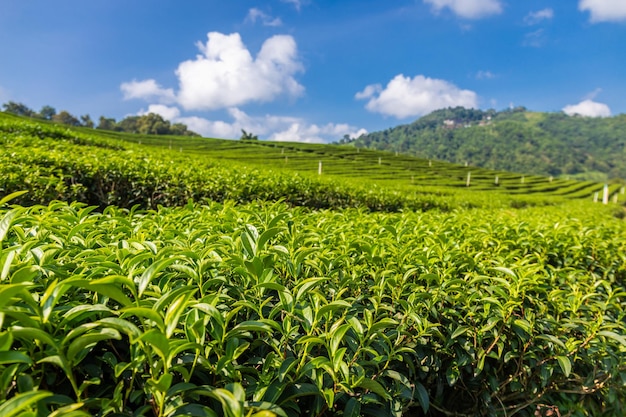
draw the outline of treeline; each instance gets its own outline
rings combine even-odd
[[[71,126],[93,128],[98,129],[131,133],[163,135],[196,136],[201,136],[196,133],[189,130],[185,124],[181,123],[171,123],[159,115],[154,113],[138,116],[129,116],[119,121],[104,116],[100,116],[97,125],[92,119],[89,114],[82,115],[78,117],[65,110],[58,112],[54,107],[47,105],[43,106],[38,112],[21,103],[10,101],[2,105],[3,111],[9,113],[21,116],[50,121]]]
[[[569,116],[563,113],[544,113],[530,112],[523,107],[497,112],[493,110],[485,111],[456,107],[436,111],[412,123],[365,135],[353,141],[343,140],[339,143],[350,143],[354,146],[412,154],[420,157],[477,166],[490,169],[530,173],[539,175],[568,176],[573,178],[603,181],[614,178],[626,178],[626,161],[623,154],[626,149],[626,115],[604,118]]]

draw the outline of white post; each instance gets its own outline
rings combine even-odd
[[[469,187],[470,186],[471,176],[471,172],[468,172],[467,177],[466,183],[466,187]]]
[[[603,204],[608,204],[609,198],[609,189],[608,184],[606,184],[604,185],[603,194],[603,198],[602,200]]]
[[[465,162],[465,167],[469,166],[468,165],[468,161]]]
[[[281,154],[284,154],[284,148],[281,149]]]
[[[593,196],[593,202],[596,203],[598,202],[599,193],[597,192],[595,192]]]
[[[552,182],[553,180],[553,176],[550,176],[549,178],[549,182]]]
[[[499,184],[499,178],[497,174],[495,177],[495,185],[498,186]]]
[[[398,151],[396,151],[395,154],[395,156],[398,156]]]
[[[613,198],[613,202],[616,203],[618,203],[618,195],[619,194],[615,193]]]
[[[172,147],[172,142],[170,138],[169,144],[169,148],[171,151]]]
[[[379,157],[378,160],[378,164],[381,165],[382,159],[381,161],[381,157]]]
[[[414,176],[411,176],[411,183],[414,183]]]
[[[289,162],[288,161],[288,156],[285,156],[285,163]]]
[[[432,162],[433,161],[429,160],[429,167],[432,167]]]
[[[621,187],[621,191],[620,189],[621,194],[625,194],[626,190],[626,187]]]
[[[525,180],[524,176],[522,176],[521,179],[521,183],[524,184]]]
[[[182,147],[180,147],[179,150],[180,153],[184,152],[183,151]]]
[[[357,153],[360,153],[360,148],[357,148]]]
[[[322,175],[322,161],[319,161],[318,168],[318,175]]]

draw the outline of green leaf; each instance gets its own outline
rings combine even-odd
[[[21,283],[17,284],[0,284],[0,308],[2,308],[11,302],[11,298],[23,291],[24,291],[33,286],[33,284],[29,283]]]
[[[330,353],[332,357],[337,350],[339,345],[344,337],[346,332],[351,328],[351,324],[344,324],[340,326],[334,331],[329,335],[331,336],[330,343]]]
[[[179,326],[179,320],[187,305],[190,298],[193,294],[193,292],[188,292],[180,296],[169,306],[165,315],[164,321],[166,326],[166,337],[170,339],[174,332],[174,330]]]
[[[320,308],[316,313],[316,319],[318,320],[322,318],[325,314],[330,312],[334,315],[336,311],[349,308],[353,305],[343,300],[338,300],[329,303]]]
[[[169,341],[164,334],[155,329],[152,329],[142,335],[139,339],[140,341],[144,341],[154,348],[159,356],[165,361],[166,361],[170,351]]]
[[[459,337],[464,334],[470,330],[470,328],[466,326],[461,326],[457,327],[450,337],[450,339],[455,339]]]
[[[18,212],[17,210],[12,210],[8,212],[7,212],[4,216],[0,222],[0,244],[2,243],[6,236],[11,226],[13,219],[17,216]]]
[[[21,393],[16,395],[4,403],[0,404],[0,416],[5,417],[10,417],[17,416],[34,406],[43,399],[54,395],[50,392],[46,391],[30,391],[32,392]]]
[[[607,337],[614,340],[623,345],[626,346],[626,336],[623,336],[611,331],[599,331],[597,335]]]
[[[2,351],[0,354],[0,364],[3,365],[18,363],[32,364],[32,360],[28,356],[23,353],[16,351]]]
[[[429,397],[427,390],[425,388],[420,382],[416,382],[415,385],[415,394],[417,397],[419,403],[424,413],[427,414],[429,410],[430,406]]]
[[[392,398],[387,391],[383,387],[381,384],[374,380],[365,378],[356,385],[356,387],[371,391],[386,400],[390,400]]]
[[[302,295],[308,291],[313,287],[329,279],[327,278],[308,278],[298,283],[295,288],[297,289],[295,299],[297,301],[301,300]]]
[[[260,235],[256,245],[257,246],[256,248],[257,252],[263,250],[267,241],[275,236],[283,230],[283,228],[279,227],[275,227],[266,230]]]
[[[566,356],[557,356],[556,358],[563,374],[567,377],[570,375],[572,366],[570,359]]]
[[[0,206],[4,205],[6,203],[11,200],[16,198],[27,193],[29,191],[25,190],[21,190],[23,191],[17,191],[7,195],[0,199]],[[1,242],[1,238],[0,240]]]
[[[172,258],[162,259],[153,263],[145,270],[141,276],[138,281],[137,287],[138,291],[138,297],[141,298],[144,292],[147,288],[149,284],[160,271],[166,268],[177,260],[177,258],[173,257]]]
[[[344,409],[343,417],[359,417],[360,415],[361,409],[361,405],[359,401],[355,398],[353,397],[348,400]]]
[[[163,319],[159,313],[149,308],[143,307],[128,307],[120,310],[122,318],[129,316],[135,316],[147,319],[154,322],[160,331],[165,331],[165,327]]]
[[[99,341],[112,339],[121,340],[121,335],[117,330],[110,328],[103,328],[96,331],[79,336],[71,342],[67,350],[67,357],[74,365],[84,358],[84,350],[88,350],[99,342]]]
[[[42,330],[36,328],[28,327],[12,326],[11,331],[15,338],[19,338],[27,340],[39,340],[47,344],[53,348],[58,351],[58,345],[51,335]]]

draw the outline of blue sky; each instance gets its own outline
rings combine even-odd
[[[57,2],[38,0],[2,0],[0,15],[0,102],[19,101],[38,111],[44,104],[79,115],[90,114],[95,121],[102,115],[117,118],[153,111],[207,136],[237,138],[242,128],[266,139],[320,142],[408,123],[436,109],[451,106],[504,109],[512,105],[539,111],[563,111],[597,117],[626,113],[626,0],[287,0],[177,1],[155,0],[65,0]]]

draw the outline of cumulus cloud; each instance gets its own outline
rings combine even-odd
[[[130,82],[122,83],[120,87],[125,100],[136,99],[152,100],[156,99],[163,102],[171,102],[175,101],[175,95],[173,89],[163,89],[154,79],[147,79],[149,80],[139,81],[134,80]]]
[[[540,23],[545,20],[551,20],[554,16],[554,12],[552,8],[547,8],[534,12],[530,12],[524,19],[524,23],[528,25],[535,25]]]
[[[304,93],[304,87],[293,77],[304,69],[299,59],[295,40],[290,35],[277,35],[266,39],[255,58],[243,43],[238,32],[228,35],[217,32],[210,32],[206,43],[197,43],[201,54],[194,59],[180,63],[176,72],[180,87],[176,94],[171,88],[164,89],[153,79],[123,83],[120,87],[125,99],[141,99],[168,104],[176,103],[187,110],[212,110],[238,106],[251,102],[265,102],[270,101],[281,95],[296,97]]]
[[[195,59],[181,63],[176,72],[179,79],[180,88],[177,101],[187,110],[211,110],[241,105],[253,101],[261,102],[270,101],[283,93],[293,97],[301,95],[305,88],[295,80],[294,75],[304,69],[298,58],[296,42],[290,35],[276,35],[266,40],[254,59],[243,43],[238,33],[227,35],[216,32],[210,32],[206,45],[198,44],[202,54]]]
[[[380,84],[369,85],[362,91],[354,96],[358,99],[369,99],[365,107],[370,111],[401,118],[424,115],[438,109],[449,107],[462,106],[468,108],[477,108],[477,96],[475,92],[468,90],[463,90],[448,81],[430,78],[419,75],[413,78],[406,77],[401,74],[393,78],[384,89]]]
[[[580,0],[578,7],[580,11],[589,11],[591,16],[590,17],[591,22],[597,23],[600,22],[613,22],[626,21],[626,2],[623,0]]]
[[[246,20],[248,22],[255,23],[259,20],[264,26],[277,27],[282,25],[282,22],[280,18],[275,18],[269,15],[257,8],[250,8]]]
[[[562,111],[570,116],[577,115],[589,117],[607,117],[611,116],[611,111],[608,105],[587,99],[577,104],[565,106]]]
[[[492,15],[502,13],[502,6],[500,0],[424,0],[424,3],[431,4],[435,13],[439,13],[443,8],[448,8],[458,16],[467,19],[477,19]]]

